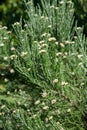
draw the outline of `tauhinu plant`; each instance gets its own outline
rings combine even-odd
[[[20,84],[18,85],[20,89],[16,89],[14,93],[7,92],[9,98],[10,97],[11,103],[14,99],[14,101],[12,105],[9,100],[5,100],[6,97],[0,101],[0,120],[1,128],[5,130],[9,129],[14,130],[14,129],[27,130],[42,130],[40,129],[47,130],[45,129],[54,130],[84,130],[84,125],[83,121],[85,117],[87,106],[87,62],[87,40],[83,34],[83,30],[81,27],[77,27],[77,22],[73,28],[74,17],[74,13],[73,2],[65,0],[61,1],[57,5],[57,0],[52,0],[54,1],[48,0],[49,1],[41,0],[42,9],[39,5],[35,7],[33,1],[29,0],[28,2],[24,1],[26,8],[25,12],[27,12],[28,19],[26,20],[21,18],[19,22],[14,23],[13,27],[16,38],[11,35],[7,32],[6,27],[0,27],[0,33],[1,37],[0,38],[0,57],[3,63],[11,65],[16,71],[24,82],[21,82],[26,84],[22,85]],[[10,86],[15,87],[15,82],[8,84]],[[11,73],[15,72],[11,69]]]
[[[73,28],[73,24],[74,18],[73,16],[74,10],[72,2],[70,1],[67,2],[66,0],[62,1],[57,5],[57,1],[55,0],[50,6],[50,1],[48,2],[42,0],[43,11],[38,5],[38,8],[34,8],[33,3],[32,1],[27,2],[26,4],[28,16],[28,19],[23,27],[21,19],[19,24],[18,22],[14,24],[14,29],[16,34],[17,42],[17,46],[15,54],[17,58],[14,60],[14,64],[15,68],[20,75],[22,76],[22,80],[27,82],[25,83],[30,83],[32,87],[38,86],[39,89],[43,90],[43,88],[46,89],[52,89],[57,92],[60,96],[64,97],[64,99],[68,101],[72,104],[77,108],[77,104],[81,104],[83,95],[83,87],[86,85],[87,81],[86,75],[87,69],[86,70],[87,59],[87,55],[86,57],[87,52],[86,45],[87,41],[84,35],[83,34],[83,29],[75,25]],[[76,101],[74,100],[77,99]]]
[[[10,61],[11,49],[10,51],[11,47],[11,31],[8,31],[6,26],[2,27],[4,26],[0,26],[0,82],[2,78],[6,75],[7,75],[8,71],[8,67],[10,70],[9,66],[10,68]]]
[[[68,82],[68,86],[70,86],[76,82],[75,86],[77,86],[82,83],[85,82],[85,77],[86,73],[85,69],[86,63],[86,42],[87,42],[84,36],[83,37],[82,29],[78,27],[78,29],[76,26],[72,28],[73,22],[73,11],[74,13],[73,5],[71,1],[66,2],[64,1],[60,2],[60,4],[58,7],[56,1],[53,1],[52,5],[48,4],[50,3],[42,0],[43,10],[43,11],[38,7],[39,8],[34,8],[32,0],[26,3],[27,11],[29,19],[30,20],[26,21],[24,27],[22,27],[22,22],[14,24],[14,30],[15,30],[18,42],[16,52],[17,58],[15,61],[15,67],[20,74],[29,82],[38,86],[42,87],[60,88],[62,82],[66,84],[66,82]],[[73,81],[72,79],[73,76]]]

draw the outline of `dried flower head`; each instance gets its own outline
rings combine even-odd
[[[53,82],[54,84],[58,83],[58,79],[54,79]]]
[[[4,60],[7,61],[8,59],[8,57],[4,57]]]
[[[29,71],[32,69],[30,68],[26,69]]]
[[[69,40],[65,41],[65,44],[70,44],[71,42],[72,41],[67,41]]]
[[[59,109],[54,112],[58,115],[60,114],[60,110]]]
[[[80,27],[75,28],[78,30],[82,30],[82,28]]]
[[[67,112],[70,113],[71,111],[70,107],[68,110],[67,108]]]
[[[56,53],[56,56],[60,56],[64,55],[60,52]]]
[[[34,41],[35,44],[39,43],[37,42],[39,41]]]
[[[60,43],[60,46],[63,48],[66,46],[62,43]]]
[[[40,36],[43,37],[47,36],[47,33],[44,33]]]
[[[7,27],[5,26],[1,27],[4,29],[7,29]]]
[[[48,110],[50,108],[48,106],[44,106],[43,109],[44,110]]]
[[[29,53],[27,52],[21,52],[21,56],[23,57],[27,55]]]
[[[60,43],[56,42],[54,43],[57,45]]]
[[[48,28],[52,28],[52,25],[48,25]]]
[[[41,50],[40,49],[39,54],[44,53],[46,53],[46,50]]]
[[[51,10],[53,8],[55,8],[53,4],[51,7],[50,5]]]
[[[6,78],[5,77],[4,82],[8,82],[8,79]]]
[[[14,73],[15,72],[14,69],[10,69],[10,73]]]
[[[51,116],[47,119],[52,120],[53,118],[53,116]]]
[[[3,40],[7,40],[8,38],[9,37],[4,37]]]
[[[2,109],[6,107],[7,106],[3,105],[0,107]]]
[[[79,60],[80,59],[84,56],[80,54],[78,56]]]
[[[39,49],[42,49],[44,47],[48,47],[48,45],[46,44],[41,44],[43,45],[39,46]]]
[[[64,4],[64,1],[63,0],[58,3],[60,4]]]
[[[1,42],[0,47],[3,47],[5,45],[2,43]]]
[[[11,47],[11,51],[14,51],[16,49],[13,47]]]
[[[62,83],[61,81],[61,85],[64,86],[68,85],[68,83],[63,81]]]
[[[45,90],[42,94],[42,96],[43,98],[47,96],[47,92]]]
[[[43,40],[38,43],[42,44],[46,41]]]
[[[18,55],[11,55],[10,58],[12,60],[18,57],[16,56]]]
[[[40,100],[37,100],[37,102],[36,100],[34,104],[37,105],[40,103]]]
[[[19,25],[21,24],[18,22],[16,22],[15,21],[14,26]]]
[[[51,100],[51,104],[55,104],[57,100],[56,99],[52,99],[54,100]]]
[[[50,42],[55,42],[56,40],[56,38],[55,37],[51,37],[47,40]]]

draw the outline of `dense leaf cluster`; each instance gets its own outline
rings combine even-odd
[[[77,26],[76,22],[74,22],[74,13],[73,2],[65,0],[59,2],[59,5],[57,0],[52,1],[48,0],[48,1],[43,0],[39,7],[37,3],[33,3],[33,0],[31,1],[25,2],[25,10],[27,18],[23,19],[21,17],[20,21],[13,24],[14,34],[8,30],[6,26],[0,26],[0,77],[7,83],[8,87],[5,92],[8,96],[0,95],[0,129],[7,130],[68,130],[85,130],[86,125],[87,105],[87,44],[87,39],[83,33],[83,28]],[[24,85],[19,84],[18,89],[14,78],[13,81],[9,79],[15,72],[19,75]],[[0,87],[1,88],[4,86],[1,84]],[[10,76],[6,77],[7,73]],[[0,83],[2,82],[0,78]]]
[[[25,12],[24,2],[20,0],[3,0],[5,1],[0,1],[0,20],[3,25],[7,25],[9,28],[14,22],[19,21],[19,20],[21,16],[25,18],[26,17]],[[75,17],[77,21],[78,19],[78,26],[84,26],[84,32],[86,35],[87,29],[87,4],[86,0],[71,0],[74,2],[75,12]],[[35,7],[39,5],[40,5],[42,9],[41,2],[41,0],[33,0],[34,4]],[[60,3],[58,2],[62,0],[57,0],[57,3]],[[51,4],[53,0],[50,0]]]

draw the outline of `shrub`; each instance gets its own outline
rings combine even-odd
[[[85,48],[86,40],[84,36],[83,35],[82,30],[80,27],[76,27],[72,28],[73,22],[73,9],[72,4],[68,3],[68,5],[64,2],[58,7],[56,6],[56,2],[54,2],[55,6],[54,5],[50,6],[49,4],[45,3],[43,3],[44,9],[45,7],[44,11],[41,11],[41,9],[37,9],[35,10],[31,2],[27,2],[29,20],[25,22],[24,28],[22,28],[22,22],[14,24],[14,30],[15,30],[18,41],[16,52],[17,58],[15,61],[15,67],[20,74],[24,76],[27,80],[27,81],[42,87],[43,85],[53,87],[55,86],[54,80],[57,79],[59,82],[57,88],[62,81],[67,82],[68,82],[67,79],[71,77],[72,73],[75,75],[73,81],[76,80],[76,81],[78,85],[80,78],[83,83],[85,78],[83,78],[86,74],[85,70],[86,60],[86,52]],[[67,76],[62,76],[65,75]]]
[[[12,78],[13,72],[14,74],[13,63],[13,58],[15,58],[15,55],[14,57],[13,53],[15,49],[13,46],[13,42],[12,38],[13,36],[11,31],[8,31],[6,26],[0,26],[0,82],[4,80],[7,82],[8,81],[7,78]]]
[[[10,55],[10,39],[11,37],[10,37],[10,34],[11,32],[10,31],[7,31],[7,27],[5,26],[4,27],[0,26],[0,77],[1,75],[4,76],[5,75],[5,73],[7,73],[7,72],[5,72],[7,67],[8,68],[9,65],[10,65],[9,55]],[[4,73],[3,73],[4,72]]]
[[[19,91],[22,96],[20,102],[16,101],[17,108],[7,105],[3,108],[1,105],[1,110],[0,117],[4,123],[4,129],[14,129],[14,125],[16,129],[31,129],[29,130],[38,129],[48,129],[52,130],[59,129],[63,129],[72,130],[79,129],[83,130],[84,128],[82,118],[84,116],[86,109],[86,103],[87,105],[86,98],[87,100],[86,91],[86,87],[87,81],[86,77],[87,69],[86,71],[87,57],[87,51],[86,46],[87,40],[83,34],[83,30],[81,27],[77,27],[77,23],[73,28],[74,17],[73,19],[74,10],[72,2],[64,0],[57,5],[57,0],[53,1],[50,5],[50,1],[46,1],[42,0],[43,11],[39,6],[35,8],[32,1],[27,2],[26,4],[28,20],[22,19],[21,17],[20,22],[16,22],[13,26],[16,34],[16,38],[15,41],[11,39],[11,45],[7,44],[3,47],[11,51],[3,51],[3,48],[0,48],[2,54],[11,58],[5,62],[13,65],[17,72],[21,77],[23,81],[27,84],[27,91],[28,95]],[[5,30],[4,34],[10,39],[10,38],[6,30]],[[5,40],[1,36],[1,42]],[[31,94],[31,101],[30,99],[29,94]],[[22,22],[24,20],[24,26]],[[0,33],[1,35],[4,30]],[[31,92],[28,90],[31,89]],[[35,124],[33,127],[33,123]],[[15,43],[16,40],[16,45]],[[2,60],[3,62],[3,57]]]
[[[0,21],[2,25],[6,25],[7,26],[11,29],[12,24],[17,21],[19,21],[21,16],[25,19],[27,19],[27,15],[26,14],[24,0],[21,1],[17,0],[3,0],[5,1],[1,1],[0,4]],[[75,11],[75,15],[74,13],[76,20],[78,20],[78,26],[84,26],[84,33],[87,35],[86,33],[87,31],[86,32],[87,28],[87,19],[86,21],[87,17],[87,10],[86,5],[87,7],[86,2],[87,4],[86,0],[72,0],[74,4]],[[34,4],[35,7],[39,5],[40,5],[41,9],[42,7],[41,0],[33,0]],[[57,4],[59,4],[60,1],[63,1],[61,0],[57,0]],[[54,0],[50,0],[50,3],[54,2],[52,1]],[[66,0],[68,1],[70,0]]]
[[[52,90],[59,95],[58,96],[59,99],[64,98],[64,101],[62,105],[63,109],[64,111],[69,102],[69,104],[75,108],[73,110],[74,114],[73,119],[71,119],[72,117],[67,118],[70,120],[77,119],[80,125],[80,126],[75,124],[75,121],[73,125],[73,127],[70,122],[64,124],[65,129],[79,129],[83,129],[83,127],[80,121],[81,121],[83,111],[85,107],[85,103],[84,92],[86,91],[86,87],[85,87],[87,82],[86,77],[86,70],[87,58],[86,45],[87,41],[84,35],[83,34],[83,30],[80,26],[78,28],[76,24],[73,28],[73,23],[74,19],[73,16],[74,10],[73,5],[71,1],[67,2],[66,1],[60,2],[59,6],[58,7],[56,1],[53,1],[52,5],[51,6],[49,2],[42,1],[43,10],[42,10],[38,7],[39,8],[34,8],[33,3],[31,2],[26,3],[27,10],[28,16],[28,21],[25,21],[25,24],[23,28],[22,21],[21,19],[19,24],[18,22],[14,24],[14,29],[16,34],[17,42],[17,46],[15,54],[17,57],[15,61],[14,59],[14,64],[15,68],[20,75],[22,76],[22,80],[26,82],[26,84],[33,84],[28,86],[33,88],[35,87],[41,90],[45,89],[46,90]],[[72,126],[73,128],[69,127],[67,126]],[[75,116],[79,115],[78,118]],[[65,106],[63,106],[64,103]],[[84,91],[83,89],[84,86]]]

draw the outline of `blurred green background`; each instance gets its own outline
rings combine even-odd
[[[0,24],[5,25],[9,27],[11,27],[11,26],[14,22],[19,21],[21,15],[24,15],[24,6],[22,1],[20,0],[0,0]]]

